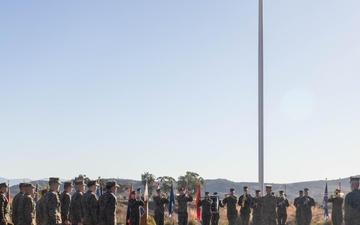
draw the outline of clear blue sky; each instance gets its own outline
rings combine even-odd
[[[71,178],[81,173],[94,178],[98,176],[140,179],[142,172],[149,172],[159,176],[172,176],[176,178],[188,171],[198,172],[204,178],[224,178],[235,181],[258,181],[257,130],[257,43],[258,1],[173,0],[45,1],[0,1],[0,141],[2,177],[15,178],[29,177],[34,179],[51,176]],[[359,104],[360,88],[360,1],[303,0],[299,1],[265,1],[265,181],[282,183],[329,178],[333,179],[359,174],[359,145],[360,109]]]

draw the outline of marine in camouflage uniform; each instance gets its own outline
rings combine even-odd
[[[250,206],[252,201],[252,197],[251,195],[247,193],[248,189],[247,185],[243,187],[244,194],[239,197],[238,204],[241,208],[240,209],[240,215],[241,225],[248,225],[249,223],[251,211],[251,207]],[[244,206],[244,207],[242,206],[243,204]]]
[[[132,191],[132,197],[128,202],[130,209],[130,225],[139,225],[140,223],[140,211],[139,207],[145,205],[144,201],[142,201],[141,196],[137,195],[135,198],[135,191]]]
[[[83,211],[83,224],[86,225],[97,225],[99,224],[98,215],[98,196],[95,194],[98,186],[99,186],[97,182],[94,180],[92,180],[87,183],[88,190],[84,195],[81,203]]]
[[[34,196],[34,190],[35,186],[33,184],[29,183],[25,185],[26,191],[25,189],[25,194],[21,197],[19,201],[18,216],[18,225],[36,225],[36,219],[35,221],[36,213],[36,208],[35,203],[33,198]]]
[[[5,195],[8,189],[8,185],[5,183],[0,183],[0,214],[0,225],[6,225],[8,224],[7,217],[9,213],[9,203]]]
[[[189,196],[186,192],[185,194],[184,189],[180,188],[182,189],[179,189],[180,195],[176,197],[176,199],[178,203],[178,217],[179,225],[187,225],[188,221],[187,203],[190,202],[194,201],[193,200],[192,196]]]
[[[260,190],[256,190],[255,193],[255,197],[251,203],[251,208],[253,209],[252,214],[252,224],[255,225],[261,225],[261,207],[260,203],[257,202],[257,199],[261,198],[260,194]]]
[[[301,208],[299,206],[299,201],[300,199],[303,195],[303,190],[300,190],[299,193],[299,197],[295,198],[294,203],[295,208],[296,206],[296,213],[295,217],[297,222],[297,225],[301,225]]]
[[[237,202],[237,198],[234,194],[234,190],[232,187],[230,190],[230,195],[223,199],[223,204],[227,206],[227,218],[229,222],[229,225],[236,225],[237,218],[238,216],[238,212],[236,206]]]
[[[21,197],[22,197],[25,192],[25,187],[24,187],[26,183],[20,183],[19,185],[19,189],[20,189],[19,193],[15,195],[12,201],[12,214],[11,216],[13,224],[16,225],[18,224],[18,215],[19,201]]]
[[[156,224],[157,225],[164,225],[164,217],[165,205],[163,204],[169,204],[169,200],[166,198],[165,198],[164,194],[161,193],[161,189],[156,189],[157,195],[153,197],[153,200],[155,204],[155,208],[154,213],[155,213],[154,217]]]
[[[210,221],[211,221],[212,214],[211,210],[212,200],[210,199],[209,192],[205,192],[205,198],[202,200],[198,202],[198,206],[201,207],[202,207],[202,224],[205,225],[210,225]]]
[[[61,210],[61,215],[62,223],[64,224],[68,224],[70,220],[70,208],[71,198],[70,194],[72,190],[73,187],[71,182],[64,182],[64,191],[60,194]]]
[[[45,199],[45,206],[43,218],[42,225],[58,225],[62,224],[61,215],[61,204],[58,192],[59,192],[59,188],[61,183],[58,178],[51,177],[50,179],[49,177],[49,182],[50,190],[46,193],[44,197]]]
[[[220,218],[219,207],[224,207],[224,205],[220,199],[217,192],[214,192],[213,194],[216,198],[217,203],[214,202],[216,201],[213,201],[212,206],[212,213],[211,224],[214,225],[218,225],[219,220]]]
[[[39,225],[43,224],[43,218],[45,206],[45,199],[44,197],[47,192],[47,191],[48,190],[45,189],[41,190],[41,195],[42,197],[37,201],[36,206],[36,224]]]
[[[360,225],[360,197],[359,182],[359,178],[355,177],[350,177],[351,189],[352,191],[347,194],[345,198],[345,213],[344,217],[345,223],[347,225]]]
[[[120,186],[114,181],[111,181],[107,182],[105,190],[106,189],[107,190],[99,199],[99,211],[100,209],[99,216],[100,224],[103,225],[117,225],[116,216],[117,199],[115,195],[116,191],[116,189]]]
[[[276,211],[277,203],[281,201],[281,199],[280,198],[273,195],[272,194],[272,186],[270,185],[266,185],[266,195],[260,198],[257,198],[256,201],[261,204],[261,224],[264,225],[276,225],[276,221],[277,217]]]
[[[279,191],[279,196],[281,200],[277,205],[278,224],[279,225],[284,225],[286,224],[287,216],[287,207],[291,206],[290,205],[284,194],[284,191],[280,190],[282,191]]]
[[[332,202],[332,210],[331,217],[333,225],[341,225],[343,221],[343,213],[342,211],[343,199],[340,195],[340,190],[338,189],[336,189],[334,193],[336,195],[331,195],[327,202]]]
[[[84,181],[80,180],[82,181],[75,181],[75,187],[76,191],[72,196],[70,206],[70,216],[69,214],[70,219],[70,223],[74,225],[78,225],[78,223],[83,223],[83,211],[81,203],[82,202],[83,194],[85,187]]]
[[[305,188],[304,191],[304,196],[299,199],[298,207],[300,207],[301,213],[301,225],[310,225],[312,218],[312,211],[311,207],[315,206],[315,200],[311,197],[308,194],[308,188]]]

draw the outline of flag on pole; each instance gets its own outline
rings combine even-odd
[[[39,194],[38,195],[39,191],[39,186],[38,181],[35,186],[34,200],[36,204],[38,202]]]
[[[146,181],[144,193],[144,207],[140,207],[140,219],[141,217],[140,225],[147,225],[148,215],[148,202],[149,198],[148,189],[148,185],[147,181]],[[141,211],[142,210],[144,211]]]
[[[339,178],[338,188],[340,191],[341,193],[341,179]]]
[[[160,183],[157,184],[157,189],[160,189]]]
[[[8,204],[11,204],[10,197],[10,185],[8,180],[8,189],[6,195],[7,201],[8,199]]]
[[[130,225],[130,207],[129,203],[127,207],[126,222],[127,224]],[[132,199],[132,197],[131,193],[133,190],[133,188],[131,184],[130,188],[129,192],[130,191],[128,200]]]
[[[98,187],[96,191],[96,194],[99,198],[101,195],[101,187]]]
[[[326,184],[324,194],[323,204],[324,214],[324,220],[328,220],[329,216],[328,215],[328,209],[327,205],[328,199],[328,192],[327,181]]]
[[[175,198],[173,189],[173,185],[171,183],[170,195],[169,210],[168,218],[171,218],[171,216],[172,218],[173,208],[175,204]]]
[[[185,193],[188,193],[188,184],[186,180],[186,184],[184,189]]]
[[[201,210],[199,206],[198,205],[198,204],[201,200],[201,187],[199,183],[198,187],[196,199],[197,216],[197,219],[200,220],[201,216]]]

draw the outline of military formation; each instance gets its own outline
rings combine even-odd
[[[75,181],[74,185],[70,182],[64,182],[64,189],[62,193],[59,192],[61,181],[57,178],[49,178],[49,190],[41,190],[41,198],[35,203],[35,186],[31,183],[19,183],[19,192],[12,200],[11,221],[9,220],[10,214],[10,205],[5,195],[9,187],[6,183],[0,183],[0,204],[1,210],[0,225],[58,225],[62,224],[85,225],[116,225],[116,210],[117,206],[116,189],[120,186],[114,181],[107,182],[100,198],[96,194],[99,185],[95,180],[91,180],[85,185],[84,181]],[[254,197],[248,192],[248,187],[244,186],[242,195],[238,198],[235,194],[235,189],[231,188],[229,192],[222,201],[215,191],[211,197],[209,191],[198,201],[197,206],[202,208],[201,218],[203,225],[218,225],[220,216],[220,208],[225,206],[229,225],[246,225],[250,224],[257,225],[285,225],[287,221],[287,208],[291,205],[282,189],[276,197],[270,185],[266,185],[266,194],[262,196],[260,190],[256,190]],[[338,188],[327,200],[332,204],[331,224],[338,225],[344,224],[349,225],[360,225],[360,194],[358,177],[350,177],[351,192],[346,195],[345,202]],[[309,189],[299,190],[299,196],[293,200],[296,211],[295,219],[298,225],[310,225],[312,218],[312,209],[315,205],[315,201],[309,194]],[[128,221],[128,225],[140,225],[140,208],[145,204],[140,189],[131,192],[132,196],[128,202],[130,216]],[[188,203],[193,201],[192,196],[185,190],[181,188],[176,199],[177,203],[178,225],[188,225]],[[171,202],[158,188],[153,199],[155,205],[154,218],[157,225],[164,225],[165,211],[165,205]],[[76,192],[71,195],[74,187]],[[345,212],[343,216],[343,203]],[[85,186],[88,187],[85,193]]]

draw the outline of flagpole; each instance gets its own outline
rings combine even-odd
[[[261,193],[264,193],[264,138],[264,134],[263,127],[264,129],[263,102],[263,8],[264,0],[259,0],[259,22],[258,57],[258,132],[259,144],[258,148],[259,153],[258,154],[258,158],[259,162],[258,163],[259,169],[258,174],[259,172],[259,188],[261,191]]]

